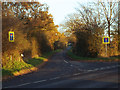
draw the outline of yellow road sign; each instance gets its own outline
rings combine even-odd
[[[102,39],[103,44],[109,44],[110,42],[110,37],[108,36],[104,36]]]
[[[14,32],[10,31],[9,32],[9,42],[14,42]]]

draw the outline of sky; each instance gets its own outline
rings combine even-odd
[[[75,8],[79,7],[79,6],[78,2],[79,3],[83,5],[87,5],[87,2],[89,4],[91,2],[97,2],[98,0],[43,0],[38,0],[39,2],[44,4],[45,2],[49,7],[49,13],[53,15],[53,19],[55,24],[58,25],[63,24],[65,20],[65,16],[66,17],[70,14],[72,14],[76,12]],[[106,1],[108,0],[105,0],[99,0],[103,2],[104,2]],[[60,28],[60,26],[58,29],[59,32]],[[117,0],[113,0],[114,1],[119,1]],[[112,0],[109,0],[107,1],[111,1]]]
[[[82,4],[86,4],[86,3],[90,1],[88,0],[37,0],[42,3],[46,3],[49,7],[49,14],[50,12],[53,16],[54,22],[56,25],[62,24],[60,23],[64,22],[65,17],[69,14],[71,14],[77,11],[74,9],[78,6],[79,6],[77,2],[81,3]],[[96,0],[91,0],[94,1]]]
[[[39,2],[44,4],[45,2],[49,7],[49,13],[53,15],[53,18],[55,25],[59,25],[64,23],[65,19],[65,17],[69,16],[68,15],[76,12],[75,8],[79,7],[79,4],[78,3],[82,4],[86,4],[90,2],[97,1],[95,0],[38,0]],[[65,31],[59,27],[58,30],[58,31],[62,33],[63,32]]]

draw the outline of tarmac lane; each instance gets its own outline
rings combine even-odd
[[[2,82],[3,89],[6,88],[118,88],[118,83],[119,85],[118,78],[118,70],[119,64],[116,62],[95,62],[83,62],[71,61],[68,57],[67,59],[66,53],[69,48],[58,53],[54,54],[42,68],[37,72],[32,73],[16,77],[12,79],[5,81]]]

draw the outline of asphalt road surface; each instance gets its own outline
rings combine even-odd
[[[67,49],[53,55],[45,65],[37,72],[32,73],[21,76],[16,77],[10,80],[4,81],[3,81],[2,85],[3,87],[1,88],[119,88],[119,87],[118,74],[119,76],[118,67],[119,67],[118,62],[85,62],[71,61],[66,55],[66,51],[71,47],[67,48]]]

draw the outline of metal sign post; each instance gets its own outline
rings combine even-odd
[[[110,37],[106,36],[104,38],[103,36],[102,43],[105,44],[106,44],[106,58],[107,56],[107,44],[110,44]]]
[[[107,43],[106,45],[106,58],[107,56]]]

